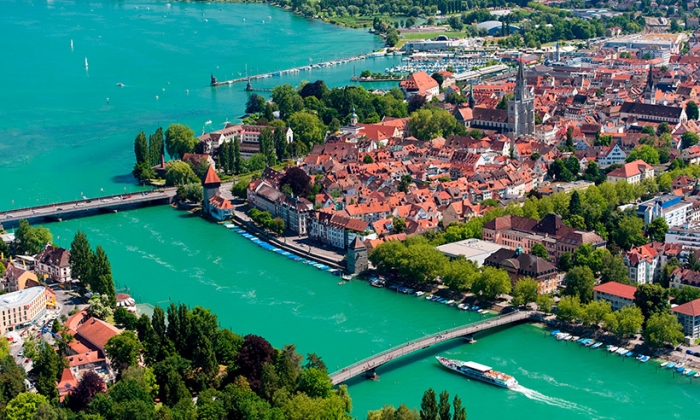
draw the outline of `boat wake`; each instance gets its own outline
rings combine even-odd
[[[575,403],[562,399],[547,396],[537,391],[518,385],[518,386],[512,389],[512,390],[520,393],[532,400],[538,401],[553,406],[570,410],[577,410],[589,412],[592,410],[582,407]]]

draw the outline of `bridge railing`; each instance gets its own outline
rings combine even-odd
[[[379,357],[387,355],[392,353],[410,344],[422,341],[438,335],[446,335],[466,328],[488,323],[496,322],[505,318],[511,318],[516,314],[523,313],[519,311],[509,313],[484,319],[473,323],[467,324],[444,331],[429,334],[394,347],[376,354],[374,354],[352,364],[343,369],[334,372],[329,375],[331,377],[340,374],[344,371],[348,371],[357,366],[360,366],[369,362]]]
[[[55,206],[72,205],[70,204],[84,203],[90,201],[98,201],[131,195],[140,195],[141,193],[152,194],[150,193],[165,192],[173,188],[170,187],[166,188],[157,188],[141,190],[134,192],[117,194],[84,199],[61,202],[54,202],[49,204],[19,208],[9,209],[0,211],[1,214],[12,212],[22,212],[34,210],[53,208]]]

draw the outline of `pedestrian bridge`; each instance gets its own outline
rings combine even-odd
[[[330,378],[333,385],[342,383],[354,377],[368,372],[373,373],[376,368],[395,359],[429,347],[433,345],[454,339],[471,335],[494,328],[532,320],[538,312],[532,311],[516,311],[511,313],[494,317],[420,338],[382,352],[355,363],[331,374]]]
[[[10,210],[0,211],[0,223],[5,229],[17,227],[20,220],[25,219],[32,223],[44,221],[59,221],[71,218],[83,217],[96,214],[106,213],[158,204],[167,204],[171,203],[176,194],[176,187],[150,190],[128,194],[123,194],[44,205]]]

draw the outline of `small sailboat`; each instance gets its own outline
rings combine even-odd
[[[85,56],[84,60],[85,68],[88,68],[88,60]]]
[[[119,81],[116,85],[120,87],[124,87],[125,86],[124,83],[120,82]]]
[[[205,125],[210,125],[212,124],[212,120],[207,120],[205,123]]]
[[[74,49],[74,44],[72,39],[71,38],[70,43],[71,51],[75,50]]]

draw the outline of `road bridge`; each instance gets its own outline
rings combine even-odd
[[[511,313],[494,317],[420,338],[390,349],[362,360],[329,375],[333,385],[337,385],[359,375],[366,373],[373,374],[376,368],[391,361],[406,355],[452,339],[468,336],[494,328],[532,320],[537,313],[532,311],[516,311]]]
[[[32,223],[47,221],[59,221],[67,219],[87,216],[154,205],[167,204],[171,203],[176,194],[176,188],[163,188],[128,194],[123,194],[44,205],[39,206],[0,211],[0,224],[6,229],[18,226],[20,220],[25,219]]]

